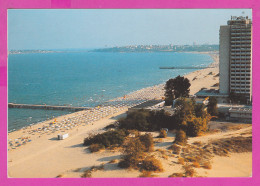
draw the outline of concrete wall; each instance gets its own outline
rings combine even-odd
[[[220,84],[220,93],[223,94],[229,94],[230,74],[229,69],[230,69],[229,65],[230,53],[230,26],[226,25],[224,26],[220,26],[220,37],[219,45],[220,43],[219,52],[219,70],[220,74],[219,78]]]

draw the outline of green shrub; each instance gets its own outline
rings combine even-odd
[[[154,156],[149,156],[145,158],[142,162],[141,166],[141,170],[150,171],[158,172],[162,172],[163,170],[163,168],[161,162],[153,157]]]
[[[126,118],[119,120],[119,128],[130,129],[135,129],[143,131],[147,131],[150,130],[150,125],[147,120],[148,116],[149,118],[149,113],[148,111],[140,110],[138,111],[129,113]]]
[[[207,122],[208,124],[207,118],[200,118],[200,117],[198,118],[194,117],[190,119],[187,122],[187,131],[186,131],[188,136],[190,136],[195,137],[200,135],[206,132],[208,128]]]
[[[153,151],[154,145],[153,138],[151,134],[145,133],[147,134],[139,136],[139,138],[141,142],[144,146],[145,148],[145,152],[149,152]]]
[[[175,143],[181,145],[185,145],[187,142],[187,138],[186,133],[182,130],[180,130],[176,132],[176,136],[174,142]]]
[[[116,130],[112,131],[108,131],[101,134],[94,135],[94,136],[92,135],[84,139],[84,141],[83,145],[86,146],[93,144],[99,144],[105,146],[103,147],[108,147],[112,145],[121,145],[123,143],[124,139],[128,134],[129,133],[125,130]]]

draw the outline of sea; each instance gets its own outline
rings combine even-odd
[[[159,84],[164,83],[169,79],[195,71],[194,69],[159,69],[159,67],[188,66],[205,67],[214,61],[208,54],[162,52],[140,53],[99,52],[81,51],[76,51],[56,52],[54,51],[50,53],[31,53],[9,54],[8,57],[8,103],[27,104],[66,105],[77,106],[94,107],[114,98],[123,96],[134,91],[147,87]],[[8,108],[8,131],[20,128],[62,115],[69,114],[69,111],[45,110]]]

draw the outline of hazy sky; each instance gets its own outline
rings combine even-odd
[[[252,18],[251,9],[156,9],[66,9],[62,10],[54,9],[36,9],[38,10],[29,9],[19,10],[12,9],[8,11],[8,50],[23,49],[68,49],[91,48],[96,48],[131,45],[148,44],[193,44],[193,42],[200,44],[208,43],[211,44],[219,44],[219,26],[227,23],[231,16],[248,16]]]

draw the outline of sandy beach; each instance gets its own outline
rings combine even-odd
[[[164,84],[154,86],[145,88],[121,97],[111,100],[107,103],[89,110],[86,110],[58,117],[54,119],[30,126],[8,134],[8,176],[16,178],[52,178],[61,175],[64,177],[80,177],[83,171],[94,165],[97,166],[105,162],[106,171],[98,171],[92,174],[93,177],[122,177],[138,177],[141,172],[120,169],[114,164],[107,163],[113,159],[119,159],[120,153],[116,151],[105,151],[98,153],[90,153],[88,149],[83,146],[83,139],[90,134],[102,132],[104,127],[114,122],[119,118],[125,116],[128,109],[129,108],[149,100],[156,99],[161,99],[164,95]],[[247,171],[252,169],[252,153],[243,153],[239,154],[233,154],[229,157],[215,157],[213,160],[213,168],[210,170],[198,172],[200,176],[213,177],[219,177],[223,176],[228,177],[243,177],[250,176]],[[211,65],[212,68],[208,68],[196,71],[184,76],[191,81],[190,94],[194,94],[202,88],[211,88],[220,81],[217,75],[219,73],[218,64],[218,53],[207,53],[212,57],[214,61]],[[167,177],[171,174],[173,170],[179,170],[178,166],[173,166],[166,160],[161,158],[166,171],[157,175],[161,177]],[[173,141],[174,136],[171,136],[164,141],[157,144],[156,148],[163,147]],[[57,135],[66,133],[70,134],[68,138],[64,140],[57,140]],[[243,160],[243,167],[248,167],[243,171],[233,164]],[[222,132],[211,136],[206,136],[204,140],[214,137],[214,135],[222,136]],[[242,132],[250,130],[250,126],[242,128]],[[236,135],[236,131],[231,131],[230,135]],[[222,172],[223,166],[226,171]],[[234,168],[235,172],[231,172]],[[190,140],[197,140],[193,138]]]

